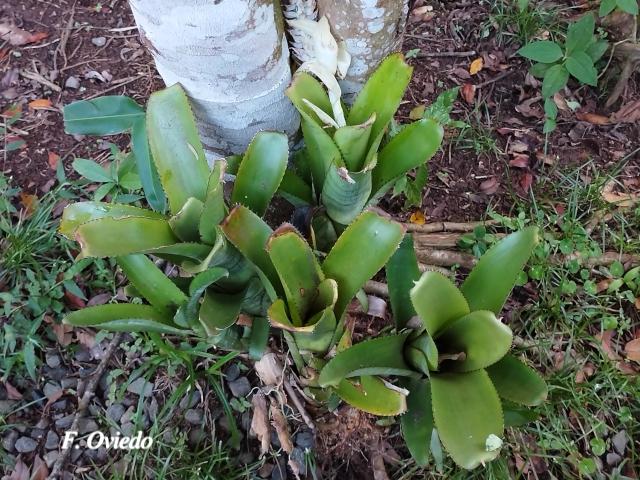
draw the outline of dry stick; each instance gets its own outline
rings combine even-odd
[[[316,430],[316,427],[303,405],[298,396],[288,381],[285,379],[283,383],[285,389],[287,393],[293,402],[296,408],[309,428],[314,431]]]
[[[87,385],[83,394],[78,403],[78,407],[72,424],[69,431],[78,431],[79,421],[84,415],[94,394],[100,379],[106,368],[111,357],[122,340],[124,334],[120,332],[113,337],[106,350],[103,358],[93,374],[91,379]],[[63,450],[55,464],[52,472],[47,479],[51,480],[56,480],[60,478],[62,469],[68,460],[72,451],[72,447]]]
[[[486,221],[482,221],[462,223],[458,222],[437,222],[420,225],[408,223],[404,224],[407,232],[432,233],[441,232],[470,232],[479,226],[490,226],[495,225],[499,222],[492,220],[488,220]]]
[[[103,95],[114,90],[133,82],[145,76],[144,73],[136,76],[127,77],[118,81],[120,82],[98,93],[91,95],[83,100],[89,100]]]
[[[470,51],[466,51],[458,52],[454,51],[442,52],[421,52],[416,55],[417,58],[429,58],[452,57],[470,57],[476,55],[476,51],[472,50]]]
[[[488,80],[477,85],[476,84],[476,88],[482,88],[488,86],[505,78],[515,73],[515,70],[510,70],[512,71],[507,71],[503,72],[496,76],[491,79]]]
[[[32,72],[24,70],[19,73],[23,76],[28,79],[33,80],[59,93],[63,89],[36,72]]]

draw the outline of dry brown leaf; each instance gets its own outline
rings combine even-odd
[[[8,476],[8,480],[30,480],[29,469],[26,464],[25,465],[19,457],[14,467],[14,469],[10,475]]]
[[[270,431],[265,396],[260,392],[254,395],[252,399],[252,404],[254,412],[251,423],[250,431],[257,437],[261,444],[260,449],[262,457],[269,451],[270,445]]]
[[[482,58],[480,57],[471,62],[469,69],[469,73],[472,75],[476,75],[478,73],[482,70],[484,66],[484,62]]]
[[[46,464],[38,454],[34,458],[31,476],[31,480],[46,480],[49,474],[49,471]]]
[[[37,99],[32,101],[28,104],[30,108],[35,110],[51,108],[52,104],[51,100],[42,98],[43,99]]]
[[[76,310],[81,309],[85,307],[86,303],[83,299],[74,294],[68,290],[65,289],[64,294],[64,299],[66,304],[72,309]]]
[[[632,123],[640,121],[640,99],[632,102],[625,105],[611,116],[611,120],[616,123]]]
[[[426,218],[423,212],[419,210],[415,210],[411,215],[409,219],[409,222],[413,224],[420,225],[424,225],[426,222]]]
[[[553,99],[554,102],[560,111],[569,111],[570,109],[566,101],[562,95],[558,92],[558,93],[554,94]]]
[[[610,124],[610,119],[605,116],[593,113],[583,112],[576,113],[576,117],[578,120],[587,122],[596,125],[606,125]]]
[[[0,23],[0,41],[8,41],[11,46],[19,46],[28,44],[38,42],[48,37],[48,33],[44,32],[31,33],[19,28],[15,25],[6,23]]]
[[[528,168],[529,166],[529,155],[525,154],[517,154],[513,156],[508,165],[519,168]]]
[[[640,310],[640,297],[637,297],[635,300],[635,306],[637,310]]]
[[[602,197],[606,202],[614,204],[619,207],[632,207],[640,201],[640,193],[619,193],[614,191],[616,183],[613,179],[604,185],[601,194]]]
[[[418,105],[411,110],[409,114],[409,118],[412,120],[418,120],[422,118],[426,109],[425,105]]]
[[[472,104],[474,101],[475,94],[476,90],[476,86],[468,83],[465,83],[461,88],[461,94],[463,98],[468,104]]]
[[[621,360],[621,358],[615,351],[611,345],[612,338],[615,333],[615,330],[608,330],[595,336],[600,341],[602,349],[610,360],[615,361]]]
[[[13,104],[3,111],[0,115],[1,116],[5,118],[11,118],[22,113],[22,105],[18,104]]]
[[[595,372],[595,367],[593,363],[587,362],[576,374],[575,379],[575,383],[578,384],[583,383],[587,379],[592,376]]]
[[[521,141],[517,140],[512,142],[509,145],[509,153],[518,154],[529,152],[529,149],[530,151],[529,145]]]
[[[533,183],[534,177],[532,173],[530,172],[524,172],[520,178],[520,185],[522,189],[526,192],[528,192],[531,187]]]
[[[23,396],[16,388],[7,381],[3,382],[5,388],[7,392],[7,396],[9,400],[20,400],[24,397]]]
[[[624,349],[627,359],[640,363],[640,339],[635,339],[630,341],[626,344]]]
[[[492,195],[496,193],[500,184],[496,177],[492,177],[485,180],[480,184],[480,189],[484,194],[488,195]]]
[[[71,344],[73,340],[73,336],[72,333],[73,329],[72,325],[52,323],[51,327],[57,339],[58,343],[62,346],[67,346]]]
[[[541,97],[533,97],[523,102],[515,107],[515,110],[524,116],[529,118],[533,118],[540,119],[544,118],[544,114],[538,103],[541,99]]]
[[[50,151],[48,153],[48,163],[50,168],[55,171],[57,169],[58,161],[60,160],[60,156],[57,153]]]
[[[282,382],[283,368],[275,353],[270,352],[262,356],[262,357],[259,361],[254,364],[254,368],[259,377],[264,385],[269,386],[274,386],[279,384]]]
[[[28,194],[24,192],[20,192],[20,202],[27,218],[31,216],[35,211],[37,207],[38,203],[38,198],[36,195]]]
[[[74,331],[77,342],[89,349],[93,348],[96,344],[95,338],[95,334],[89,331],[81,330]]]
[[[282,449],[289,454],[292,452],[294,447],[291,438],[287,422],[282,412],[276,403],[272,399],[270,402],[270,415],[272,420],[271,424],[275,429]]]

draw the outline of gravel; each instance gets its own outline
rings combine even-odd
[[[37,447],[37,442],[31,438],[27,437],[21,437],[15,442],[14,449],[19,453],[30,453],[34,451]]]
[[[187,409],[195,407],[199,403],[200,395],[198,391],[194,390],[183,397],[180,401],[179,405],[181,409]]]
[[[95,37],[91,39],[91,42],[94,46],[99,47],[103,47],[106,43],[106,37],[101,36],[99,37]]]
[[[69,76],[65,82],[65,88],[70,89],[78,89],[80,86],[80,81],[77,77],[73,76]],[[78,358],[78,355],[76,355],[76,360],[81,361],[89,361],[90,359],[90,354],[88,360],[82,360]]]
[[[46,364],[51,368],[56,368],[60,366],[61,362],[61,361],[60,357],[56,354],[47,354],[45,358]]]
[[[144,378],[140,377],[127,386],[127,391],[134,394],[141,395],[145,397],[150,397],[152,394],[154,385],[150,382],[146,381]]]
[[[224,374],[227,381],[230,382],[237,380],[240,375],[240,369],[237,363],[234,363],[224,370]]]
[[[123,405],[119,403],[115,403],[107,408],[106,413],[107,418],[108,418],[114,422],[119,423],[125,411],[125,409]]]
[[[74,414],[69,414],[55,421],[55,426],[59,429],[67,429],[72,425],[74,418]]]
[[[52,382],[47,382],[44,387],[43,392],[44,390],[44,395],[49,398],[53,397],[57,395],[61,389],[60,385],[57,384]]]
[[[54,450],[49,452],[44,455],[44,460],[48,468],[52,468],[55,463],[60,456],[60,452],[56,450]]]
[[[249,394],[251,390],[251,386],[249,380],[245,377],[239,377],[236,381],[228,382],[228,386],[232,394],[236,397],[243,397]]]
[[[80,418],[78,424],[78,431],[80,435],[82,435],[96,431],[100,428],[99,427],[96,422],[92,419],[88,418]]]
[[[193,425],[199,425],[203,423],[204,417],[204,411],[201,409],[190,409],[185,412],[184,418],[187,422]]]
[[[11,430],[7,436],[3,438],[2,443],[4,449],[8,451],[14,451],[15,445],[17,440],[19,436],[18,432],[15,430]]]
[[[312,449],[315,444],[315,438],[312,432],[306,430],[298,433],[295,437],[295,444],[299,447],[303,449]]]
[[[49,450],[53,450],[58,448],[59,442],[59,437],[54,431],[50,430],[47,434],[45,445],[45,449]]]

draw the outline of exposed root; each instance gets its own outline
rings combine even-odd
[[[483,221],[462,223],[458,222],[440,222],[430,223],[423,225],[408,223],[403,224],[408,232],[426,233],[447,232],[470,232],[479,226],[490,226],[498,224],[493,220],[489,220]]]

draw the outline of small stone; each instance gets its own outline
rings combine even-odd
[[[228,382],[228,386],[232,394],[236,397],[243,397],[249,394],[251,390],[251,386],[248,379],[245,377],[241,377],[236,380],[231,382]]]
[[[224,374],[227,381],[230,382],[235,381],[240,375],[240,369],[237,363],[234,363],[224,370]]]
[[[135,410],[133,406],[130,406],[121,417],[120,422],[123,424],[131,422],[131,421],[135,415]]]
[[[85,451],[81,448],[72,448],[71,457],[71,462],[74,463],[79,459],[84,452]]]
[[[63,378],[67,377],[69,374],[69,370],[61,366],[56,368],[51,368],[47,365],[43,365],[42,369],[42,373],[44,378],[58,382]]]
[[[60,400],[52,404],[52,409],[56,411],[63,411],[67,410],[68,404],[67,400],[63,399]]]
[[[96,422],[92,419],[88,418],[81,418],[78,422],[78,431],[80,435],[91,433],[97,431],[99,427]]]
[[[258,471],[258,475],[262,478],[269,478],[275,466],[274,464],[269,463],[265,463]]]
[[[294,462],[297,463],[299,470],[299,474],[303,477],[307,477],[307,463],[305,457],[304,451],[299,447],[294,448],[289,457],[290,462]]]
[[[72,425],[74,418],[74,414],[69,414],[55,421],[55,424],[56,428],[61,429],[67,429]]]
[[[43,429],[33,428],[30,433],[30,437],[35,440],[39,440],[45,437],[45,432]]]
[[[154,385],[150,382],[146,381],[144,378],[140,377],[127,386],[127,391],[134,394],[141,395],[145,397],[150,397],[152,394]]]
[[[315,438],[312,432],[307,430],[305,430],[298,433],[295,437],[295,444],[299,447],[303,449],[312,449],[315,444]]]
[[[199,403],[200,399],[200,395],[198,391],[194,390],[183,397],[180,402],[179,405],[181,409],[187,409],[195,407]]]
[[[61,388],[58,384],[51,382],[47,382],[44,387],[43,392],[44,390],[44,394],[47,398],[51,398],[57,396],[60,392]]]
[[[48,468],[52,468],[55,463],[58,459],[60,455],[60,453],[58,450],[54,450],[49,452],[44,455],[44,460]]]
[[[59,442],[59,436],[52,430],[50,430],[47,434],[45,445],[45,449],[49,450],[53,450],[58,448]]]
[[[271,475],[271,480],[287,480],[287,469],[285,460],[282,458],[277,458],[277,464],[274,468]]]
[[[124,413],[125,413],[125,409],[123,405],[119,403],[115,403],[107,408],[106,413],[107,418],[108,418],[114,422],[118,423],[121,419]]]
[[[99,389],[103,392],[108,392],[110,384],[110,380],[109,375],[108,373],[104,373],[100,378],[98,385]]]
[[[77,77],[73,76],[69,76],[65,82],[65,88],[72,89],[78,89],[80,86],[80,81]],[[89,359],[86,360],[78,358],[78,353],[76,353],[76,360],[81,361],[90,361],[90,356],[89,354]],[[78,351],[82,353],[82,350]],[[81,358],[85,358],[84,356]]]
[[[613,466],[617,465],[622,461],[622,457],[619,455],[615,453],[608,453],[606,456],[606,462],[609,466]]]
[[[34,451],[37,447],[37,442],[31,438],[27,437],[21,437],[15,442],[14,449],[19,453],[30,453]]]
[[[97,449],[88,449],[85,454],[85,456],[92,460],[95,463],[104,463],[108,457],[108,453],[106,447],[101,447]]]
[[[76,388],[78,383],[78,379],[77,378],[67,377],[68,378],[64,378],[60,381],[62,389],[74,389]]]
[[[60,357],[56,354],[47,354],[45,358],[46,362],[47,365],[51,368],[56,368],[60,366],[61,361]]]
[[[5,450],[10,451],[14,451],[15,445],[17,440],[19,436],[19,433],[15,430],[11,430],[7,436],[3,438],[2,443]]]
[[[46,418],[41,418],[34,427],[34,428],[43,429],[43,430],[47,428],[50,424],[50,421]]]
[[[102,36],[98,37],[95,37],[91,39],[91,43],[97,47],[103,47],[106,43],[106,38]]]
[[[135,427],[133,423],[129,422],[122,425],[120,430],[123,436],[132,436],[134,433],[134,429]]]
[[[206,437],[206,433],[201,429],[194,429],[189,432],[188,437],[188,442],[190,446],[195,447],[202,443]]]
[[[0,400],[0,415],[7,415],[14,410],[14,409],[18,402],[17,402],[13,400]]]
[[[201,409],[190,409],[185,412],[184,418],[187,422],[193,425],[199,425],[203,423],[204,417],[204,411]]]
[[[626,446],[629,439],[625,430],[621,430],[612,437],[612,443],[616,452],[622,456],[625,454]]]

